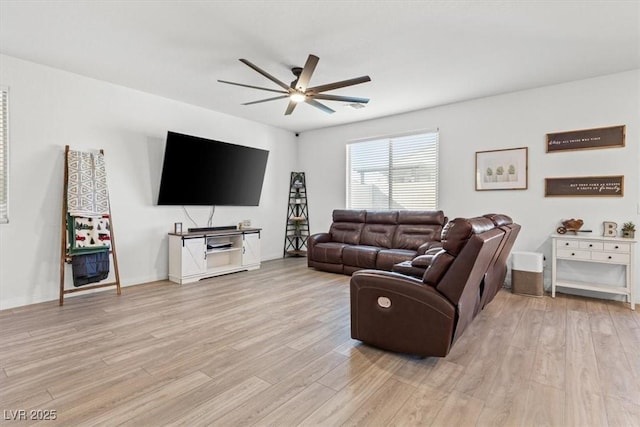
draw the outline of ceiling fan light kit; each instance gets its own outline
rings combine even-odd
[[[245,103],[242,105],[249,105],[276,100],[289,98],[289,103],[285,111],[285,115],[290,115],[294,110],[298,103],[304,102],[321,110],[327,113],[334,113],[335,111],[317,100],[346,102],[350,104],[359,105],[365,104],[369,102],[369,98],[364,98],[336,95],[324,94],[324,92],[355,85],[371,81],[370,76],[365,76],[313,87],[308,87],[310,80],[319,60],[317,56],[313,55],[309,55],[304,67],[293,67],[291,71],[297,78],[288,85],[245,59],[239,59],[240,61],[279,86],[280,90],[239,83],[223,80],[218,80],[218,82],[244,87],[278,93],[282,95],[255,101]]]
[[[305,94],[299,92],[295,92],[290,95],[290,100],[297,103],[302,102],[304,102],[306,98]]]

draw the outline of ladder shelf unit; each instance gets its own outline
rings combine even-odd
[[[289,196],[288,203],[286,229],[285,233],[283,257],[291,256],[298,257],[306,256],[307,252],[307,242],[309,235],[309,220],[307,198],[305,172],[291,172]]]

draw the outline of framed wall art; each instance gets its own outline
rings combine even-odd
[[[495,190],[526,190],[528,187],[528,147],[516,148],[476,152],[476,191]]]
[[[613,176],[597,176],[577,177],[545,178],[545,197],[623,197],[624,191],[624,175],[617,175]]]
[[[574,150],[595,149],[621,147],[625,147],[625,135],[626,125],[615,126],[589,129],[560,132],[547,134],[546,147],[547,152],[554,152]]]

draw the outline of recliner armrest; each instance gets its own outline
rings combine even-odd
[[[310,236],[309,235],[308,242],[309,245],[313,244],[330,242],[331,241],[331,237],[330,233],[324,232],[320,233],[317,233]]]
[[[442,242],[440,241],[430,241],[424,243],[418,247],[417,252],[418,255],[423,255],[433,249],[438,249],[438,250],[442,249]]]
[[[429,249],[426,254],[415,257],[411,262],[411,266],[415,267],[427,269],[431,264],[436,254],[442,250],[439,248]]]
[[[380,291],[386,290],[393,294],[417,300],[439,312],[452,320],[455,316],[455,307],[438,291],[434,288],[422,282],[420,279],[398,273],[379,270],[372,270],[366,269],[355,272],[351,278],[352,296],[354,289],[375,288]]]

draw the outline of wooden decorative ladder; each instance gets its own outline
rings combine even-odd
[[[110,253],[113,260],[113,268],[115,276],[115,282],[101,283],[94,285],[83,286],[78,288],[69,289],[65,289],[65,263],[71,263],[74,255],[69,253],[67,219],[68,208],[67,201],[69,170],[68,153],[69,155],[69,146],[65,145],[65,160],[64,177],[62,201],[61,224],[60,283],[59,306],[64,305],[64,295],[79,292],[100,288],[115,286],[117,291],[117,295],[121,295],[121,289],[115,241],[115,236],[110,205],[109,208],[109,213]],[[99,153],[104,154],[102,148]]]

